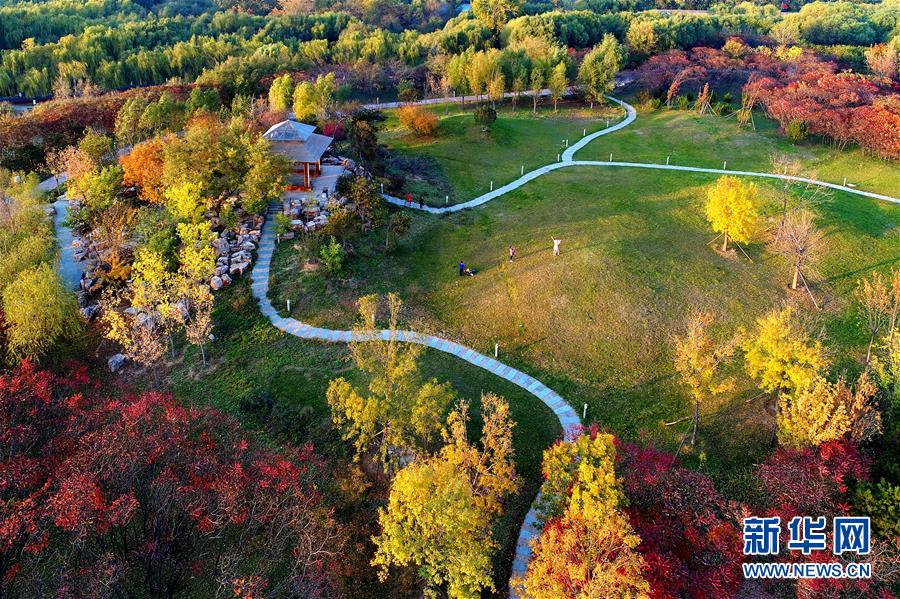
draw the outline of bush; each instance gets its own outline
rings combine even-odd
[[[345,254],[343,246],[332,236],[329,242],[323,245],[320,250],[320,257],[323,262],[323,267],[327,274],[334,275],[338,273],[342,270],[344,262]]]
[[[437,131],[439,123],[437,116],[425,109],[418,106],[402,106],[397,112],[400,123],[412,131],[418,136],[423,137],[432,135]]]
[[[786,130],[786,133],[789,139],[793,143],[798,143],[803,141],[809,137],[809,127],[804,121],[793,120],[788,123]]]
[[[662,100],[654,97],[649,99],[645,105],[648,110],[653,111],[660,109],[662,105]]]
[[[857,488],[854,504],[862,513],[870,517],[876,533],[884,537],[895,537],[900,536],[900,486],[893,485],[888,481],[883,479],[876,485],[869,483],[862,484]]]
[[[691,106],[691,102],[688,96],[680,95],[675,100],[675,105],[676,109],[684,111],[685,110],[689,110]]]
[[[279,213],[274,216],[274,231],[277,235],[281,236],[290,231],[291,225],[291,219],[286,216],[282,213]]]
[[[729,113],[731,110],[731,106],[729,103],[720,101],[712,105],[712,110],[715,115],[720,116]]]
[[[481,105],[475,109],[473,114],[476,121],[478,123],[482,126],[482,131],[487,131],[497,119],[497,114],[495,109],[489,105]]]

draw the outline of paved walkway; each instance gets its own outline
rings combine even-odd
[[[60,249],[59,273],[66,287],[72,290],[79,290],[83,268],[74,258],[73,234],[71,229],[67,224],[69,209],[69,202],[66,196],[62,196],[52,204],[55,210],[54,219],[54,225],[55,233]]]

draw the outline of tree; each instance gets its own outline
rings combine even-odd
[[[513,93],[512,103],[514,112],[517,108],[517,105],[521,95],[526,90],[527,84],[527,72],[523,66],[522,68],[515,73],[511,86],[511,90]]]
[[[80,330],[80,324],[74,296],[66,289],[52,265],[45,262],[35,267],[21,271],[2,291],[2,314],[5,326],[6,348],[9,357],[18,360],[25,358],[35,360],[43,357],[53,344],[63,338],[70,338]]]
[[[775,239],[775,247],[790,258],[793,266],[793,277],[790,289],[796,290],[801,277],[806,280],[802,273],[803,269],[816,260],[824,239],[822,232],[816,227],[814,215],[810,211],[801,209],[792,211],[786,217]]]
[[[533,555],[523,580],[519,582],[526,596],[554,599],[626,596],[648,598],[649,586],[640,573],[645,564],[636,549],[640,542],[621,509],[625,501],[620,482],[615,473],[616,451],[613,436],[589,432],[568,443],[560,442],[545,451],[542,468],[544,477],[538,514],[545,523],[539,538],[532,542]]]
[[[488,90],[488,96],[491,101],[492,107],[496,109],[496,103],[503,100],[506,90],[506,82],[504,77],[502,71],[498,71],[491,79],[488,85],[487,92]]]
[[[854,389],[850,387],[842,376],[836,383],[831,383],[823,377],[817,377],[814,383],[807,388],[785,396],[778,420],[778,438],[780,445],[788,447],[815,447],[824,442],[837,440],[847,436],[856,444],[861,444],[875,437],[881,431],[881,417],[874,399],[878,390],[865,371],[860,377]]]
[[[538,102],[543,91],[546,80],[544,68],[542,64],[535,64],[532,68],[530,80],[530,90],[532,95],[533,105],[533,113],[536,114]]]
[[[88,156],[93,163],[99,165],[106,163],[111,159],[114,145],[112,139],[108,136],[95,129],[88,129],[85,134],[79,142],[77,147]]]
[[[898,72],[898,64],[900,64],[900,58],[898,58],[898,47],[900,43],[889,43],[885,44],[877,44],[868,49],[865,54],[866,62],[871,72],[878,76],[889,80],[895,78]]]
[[[793,393],[800,393],[812,386],[820,372],[828,365],[821,343],[817,340],[813,341],[797,321],[792,307],[788,306],[780,310],[774,310],[757,319],[755,331],[749,334],[745,333],[741,345],[744,352],[744,367],[748,375],[757,380],[761,389],[775,394],[775,412],[776,424],[780,413],[781,395],[786,392]]]
[[[290,74],[286,73],[274,79],[270,87],[268,96],[269,106],[272,111],[285,112],[291,108],[293,101],[293,83]]]
[[[496,77],[500,70],[500,52],[494,48],[490,50],[474,53],[468,62],[466,75],[468,84],[468,90],[478,98],[487,92],[491,81]]]
[[[261,137],[249,149],[247,160],[248,169],[243,182],[243,197],[242,206],[244,210],[252,214],[258,214],[263,212],[270,202],[279,201],[283,195],[287,178],[292,169],[290,163],[285,157],[275,154],[271,150],[271,142]]]
[[[358,176],[351,180],[347,194],[348,200],[354,204],[357,215],[362,225],[363,230],[370,231],[380,225],[384,216],[385,208],[384,201],[374,182],[366,177]]]
[[[624,58],[624,52],[615,37],[610,34],[605,34],[601,43],[593,48],[584,58],[578,73],[578,78],[590,100],[592,108],[595,102],[602,102],[606,94],[612,91],[615,85],[615,77],[621,68]]]
[[[337,241],[337,239],[332,235],[329,240],[322,245],[319,251],[319,255],[321,259],[324,270],[328,275],[333,276],[339,273],[343,269],[345,258],[345,251],[343,245]]]
[[[631,53],[640,56],[649,56],[656,53],[658,49],[658,37],[653,22],[646,20],[634,20],[628,28],[626,35],[626,42]]]
[[[75,588],[100,590],[113,596],[237,595],[249,579],[277,596],[332,596],[338,592],[334,575],[345,534],[326,503],[329,473],[310,445],[271,451],[253,438],[234,419],[201,406],[187,407],[165,394],[124,392],[108,396],[89,378],[86,367],[66,367],[58,377],[24,362],[17,370],[0,374],[0,437],[16,441],[3,443],[0,454],[4,469],[4,500],[0,506],[0,591],[5,596],[67,595]],[[45,567],[47,559],[55,560],[52,568]]]
[[[497,120],[497,113],[495,109],[487,105],[483,105],[478,107],[477,107],[473,113],[474,118],[477,123],[481,125],[483,133],[489,131],[494,122]]]
[[[137,187],[141,198],[153,204],[159,205],[164,203],[164,187],[163,178],[164,156],[164,144],[173,140],[171,139],[166,140],[159,138],[154,139],[134,146],[130,152],[119,157],[119,163],[123,170],[123,183],[128,186],[133,185]]]
[[[401,124],[413,132],[416,136],[423,137],[427,137],[433,135],[437,130],[439,126],[439,122],[437,116],[430,111],[420,106],[412,105],[401,106],[397,111],[397,115]]]
[[[734,379],[723,377],[720,371],[723,360],[733,355],[734,349],[732,342],[719,345],[710,336],[708,330],[713,321],[711,313],[695,312],[689,318],[685,335],[675,338],[675,366],[683,381],[687,385],[694,400],[693,421],[691,437],[691,446],[695,445],[700,418],[700,403],[734,389]]]
[[[184,183],[167,189],[164,194],[166,205],[173,218],[179,222],[196,223],[200,221],[206,209],[206,203],[202,196],[202,188],[199,184],[193,183]]]
[[[207,282],[214,274],[216,263],[216,256],[211,242],[215,237],[211,230],[211,224],[207,221],[200,222],[179,222],[176,227],[178,235],[181,241],[181,247],[179,251],[179,271],[188,281],[196,283]]]
[[[743,559],[739,531],[742,507],[722,497],[708,476],[679,465],[675,456],[652,448],[622,442],[619,446],[617,468],[622,479],[622,487],[629,505],[625,508],[629,521],[642,540],[638,548],[645,561],[643,573],[650,587],[652,597],[734,597],[743,581],[741,566]]]
[[[855,296],[870,336],[866,357],[867,364],[871,361],[872,347],[879,332],[882,328],[890,323],[892,330],[896,319],[898,297],[896,286],[889,286],[879,272],[873,271],[871,277],[862,279],[855,290]],[[898,279],[895,272],[894,280]]]
[[[521,9],[521,0],[473,0],[471,4],[472,11],[476,18],[497,35],[510,18],[518,14]]]
[[[391,214],[388,221],[385,247],[385,251],[389,250],[391,246],[391,241],[392,237],[397,241],[404,236],[411,226],[411,219],[407,213],[398,211]]]
[[[550,91],[550,96],[554,105],[554,111],[558,112],[558,101],[563,98],[568,90],[568,78],[565,63],[560,62],[552,70],[548,82],[548,87]]]
[[[387,297],[388,311],[388,332],[384,341],[375,329],[378,296],[365,296],[359,299],[360,326],[355,330],[350,348],[355,365],[368,376],[368,384],[365,390],[358,389],[343,377],[332,380],[329,384],[326,396],[332,411],[332,420],[341,431],[343,439],[353,442],[357,459],[371,452],[387,472],[410,457],[426,455],[440,434],[440,417],[449,406],[455,395],[449,384],[425,378],[419,368],[419,361],[424,350],[419,344],[403,344],[397,337],[402,303],[398,296],[390,293]]]
[[[192,344],[197,346],[200,350],[203,366],[207,367],[207,361],[205,349],[205,344],[210,338],[212,331],[212,317],[213,297],[207,285],[194,284],[189,287],[186,296],[186,303],[190,306],[185,326],[186,339]]]
[[[722,252],[727,252],[729,239],[739,243],[745,243],[749,242],[754,232],[758,218],[755,206],[757,191],[755,184],[745,184],[733,176],[724,176],[719,178],[713,187],[709,189],[707,196],[706,215],[714,231],[722,234],[724,238]]]
[[[331,109],[334,100],[335,78],[334,73],[329,73],[325,75],[319,75],[314,83],[309,81],[302,82],[295,88],[293,96],[293,109],[296,120],[307,121],[313,119]]]
[[[407,466],[397,474],[391,486],[388,508],[378,510],[382,533],[373,539],[377,547],[373,565],[381,567],[381,578],[386,577],[390,565],[415,565],[426,582],[426,597],[439,597],[438,590],[445,585],[449,598],[476,599],[483,589],[494,590],[491,557],[498,547],[492,536],[492,519],[501,512],[502,500],[517,488],[512,459],[512,424],[506,402],[490,394],[482,398],[485,422],[481,449],[470,443],[466,436],[467,404],[461,402],[448,418],[447,444],[437,456]]]

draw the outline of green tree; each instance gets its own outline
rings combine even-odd
[[[365,296],[359,299],[360,326],[354,332],[354,342],[349,346],[356,366],[368,376],[368,387],[360,390],[343,378],[331,380],[326,394],[334,423],[341,431],[344,439],[353,442],[357,458],[371,452],[375,454],[388,472],[409,457],[426,455],[436,442],[441,432],[441,418],[456,395],[448,384],[425,378],[420,371],[419,364],[424,349],[421,345],[401,343],[397,331],[403,302],[395,294],[388,294],[388,334],[384,340],[375,329],[379,300],[377,296]]]
[[[519,14],[522,4],[521,0],[473,0],[471,3],[472,11],[476,18],[497,35],[511,17]]]
[[[38,266],[21,271],[3,290],[2,297],[3,316],[6,326],[6,347],[9,357],[17,360],[25,358],[38,360],[59,340],[73,337],[80,329],[80,322],[74,295],[66,289],[58,274],[50,264],[43,263]]]
[[[595,102],[602,102],[605,95],[612,91],[615,85],[615,77],[621,68],[624,61],[624,50],[612,34],[606,34],[600,44],[596,46],[586,55],[578,72],[578,78],[591,102],[591,108]]]
[[[550,91],[550,95],[554,105],[554,112],[558,111],[558,101],[563,98],[567,91],[569,86],[567,71],[565,63],[561,62],[554,67],[550,75],[548,83],[548,87]]]
[[[629,51],[638,56],[648,56],[653,54],[657,51],[659,42],[653,21],[642,19],[640,20],[634,20],[628,28],[626,36],[626,42],[628,45]]]
[[[287,177],[291,171],[290,162],[285,158],[272,152],[270,141],[260,137],[249,149],[247,160],[249,168],[243,182],[243,199],[242,206],[247,212],[257,214],[263,212],[269,202],[280,200],[284,192]]]
[[[274,79],[270,87],[268,96],[269,108],[274,111],[287,111],[291,108],[293,101],[293,83],[290,74],[286,73]]]
[[[206,210],[206,203],[202,195],[202,189],[199,184],[191,183],[184,183],[167,189],[164,194],[166,202],[166,206],[174,219],[180,222],[196,223],[201,220]]]

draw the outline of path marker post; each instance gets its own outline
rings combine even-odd
[[[846,187],[847,185],[847,177],[844,177],[843,186]]]
[[[495,343],[494,354],[495,359],[499,357],[499,343]]]
[[[609,162],[612,162],[613,160],[613,155],[614,154],[610,153]]]
[[[383,196],[384,193],[384,183],[381,183],[381,192]]]
[[[558,152],[557,161],[558,163],[561,159],[561,156]]]
[[[524,176],[524,165],[522,165],[520,171],[520,175]]]
[[[723,164],[723,170],[727,170],[727,161],[724,161]]]
[[[490,191],[493,191],[494,189],[494,184],[493,179],[490,183]]]
[[[449,203],[449,195],[446,195],[445,198],[445,205],[448,205]]]
[[[291,309],[291,304],[290,299],[287,299],[286,303],[287,305],[287,310],[290,315]]]
[[[610,125],[610,120],[608,117],[606,120],[606,127],[608,128]]]
[[[667,156],[666,163],[667,167],[670,163],[670,156]]]
[[[582,420],[586,420],[586,416],[588,405],[587,403],[584,403],[583,412],[583,416]]]
[[[583,137],[586,136],[586,129],[587,128],[583,129]]]

